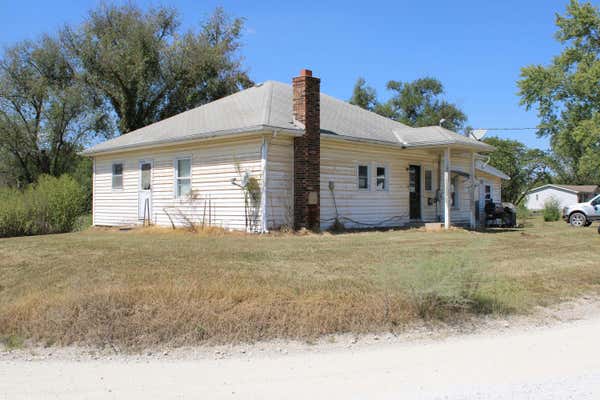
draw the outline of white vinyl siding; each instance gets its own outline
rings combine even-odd
[[[231,183],[233,178],[240,178],[238,169],[262,180],[261,158],[262,136],[257,135],[244,138],[221,139],[144,151],[137,151],[95,158],[93,211],[95,225],[122,225],[138,223],[139,161],[153,159],[151,222],[163,226],[170,226],[169,214],[176,225],[181,226],[185,223],[178,213],[198,223],[211,221],[211,225],[234,229],[245,229],[245,210],[242,190]],[[443,212],[443,203],[434,201],[439,191],[441,150],[413,150],[355,143],[321,138],[321,227],[326,228],[331,225],[336,214],[329,183],[332,182],[339,215],[363,223],[359,225],[344,221],[347,227],[396,226],[409,223],[409,165],[420,165],[422,170],[422,221],[438,221]],[[276,229],[282,226],[293,226],[294,191],[293,186],[293,138],[283,135],[267,135],[268,149],[266,164],[266,221],[268,229]],[[452,210],[452,223],[468,223],[470,216],[469,177],[458,176],[459,183],[458,206]],[[191,158],[191,179],[192,197],[177,199],[176,159]],[[470,171],[470,153],[452,152],[452,170]],[[123,163],[122,190],[112,191],[112,163]],[[358,190],[358,165],[368,165],[370,190]],[[493,200],[500,199],[500,178],[478,172],[477,178],[493,182]],[[376,190],[378,166],[385,167],[385,190]],[[425,184],[425,171],[431,171],[431,191]]]
[[[544,208],[545,203],[551,199],[556,199],[560,204],[561,208],[578,203],[579,199],[577,193],[573,193],[568,191],[559,189],[554,187],[546,187],[528,195],[525,204],[528,209],[536,211],[541,210]]]
[[[185,225],[184,216],[197,223],[208,222],[210,218],[211,225],[234,229],[245,229],[245,214],[244,197],[241,189],[231,183],[233,178],[239,178],[238,169],[260,179],[261,175],[261,152],[262,138],[258,135],[244,138],[212,140],[193,144],[166,147],[144,151],[123,153],[113,156],[99,156],[95,158],[96,170],[94,177],[94,224],[101,226],[113,226],[138,224],[138,189],[140,184],[139,161],[153,159],[152,184],[152,199],[151,222],[161,226],[170,226],[169,214],[177,226]],[[191,186],[193,190],[193,197],[179,199],[175,198],[175,159],[191,158]],[[112,173],[112,164],[118,160],[123,163],[123,190],[113,191],[111,187]]]
[[[348,221],[343,222],[349,227],[382,226],[397,226],[409,223],[409,165],[417,165],[436,171],[438,166],[438,155],[432,152],[417,150],[406,150],[381,146],[344,142],[331,139],[321,139],[321,226],[325,229],[331,225],[336,214],[332,193],[329,189],[329,181],[334,182],[335,202],[340,216],[348,218],[360,223],[358,224]],[[377,166],[385,166],[387,190],[359,190],[357,186],[358,173],[356,165],[369,165],[369,176],[376,184]],[[427,221],[437,220],[435,202],[428,203],[427,199],[435,197],[435,192],[422,191],[422,218]],[[437,183],[437,178],[433,177],[434,188]]]
[[[293,161],[294,157],[293,150],[293,138],[284,136],[278,136],[269,140],[267,160],[267,197],[266,201],[267,213],[267,228],[271,230],[280,228],[285,226],[289,228],[293,227],[294,200],[293,195]]]

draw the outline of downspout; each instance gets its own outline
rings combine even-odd
[[[442,220],[441,208],[442,194],[442,181],[443,183],[442,167],[443,157],[441,152],[438,156],[437,173],[437,180],[438,186],[436,196],[436,216],[438,222]]]
[[[261,171],[262,175],[261,179],[262,183],[261,188],[261,202],[260,206],[261,210],[261,227],[260,229],[261,233],[268,233],[267,226],[267,170],[268,148],[269,141],[266,136],[263,136],[263,141],[261,149]],[[273,134],[276,135],[275,131]]]
[[[476,228],[476,209],[475,205],[476,203],[475,199],[476,187],[476,181],[475,177],[476,171],[476,153],[472,151],[471,158],[471,163],[470,167],[471,177],[470,176],[471,182],[471,188],[470,192],[471,196],[470,203],[471,208],[470,223],[470,228]]]
[[[96,157],[92,157],[93,162],[92,181],[92,226],[95,226],[95,192],[96,164]]]
[[[451,220],[450,187],[451,156],[450,147],[446,147],[444,154],[444,227],[447,231],[451,225]]]

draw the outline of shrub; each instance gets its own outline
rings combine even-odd
[[[560,203],[557,199],[551,198],[545,202],[543,212],[543,217],[545,222],[551,222],[560,220],[561,216]]]
[[[26,205],[23,193],[15,189],[2,189],[0,192],[0,237],[17,236],[25,234],[31,230],[31,222],[30,209]]]
[[[443,318],[454,313],[462,311],[476,311],[480,309],[479,304],[480,298],[478,294],[481,277],[477,269],[470,265],[467,260],[458,260],[451,257],[420,262],[416,267],[416,274],[409,288],[410,300],[418,316],[422,318]]]
[[[531,212],[522,201],[517,207],[517,219],[518,223],[524,223],[531,216]]]
[[[17,236],[68,232],[72,230],[78,218],[85,211],[86,199],[85,192],[77,182],[71,177],[64,175],[59,178],[48,176],[41,176],[36,184],[31,185],[23,191],[8,189],[0,190],[0,237]]]

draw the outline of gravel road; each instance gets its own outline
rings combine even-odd
[[[504,332],[459,336],[438,340],[397,343],[382,342],[372,345],[347,348],[338,346],[313,351],[250,353],[243,352],[221,359],[214,357],[201,359],[135,358],[33,361],[0,357],[0,399],[311,399],[586,399],[600,399],[600,314],[585,319],[546,327],[510,330]]]

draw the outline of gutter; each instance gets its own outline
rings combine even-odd
[[[482,151],[492,151],[494,150],[493,146],[481,143],[481,145],[452,142],[421,142],[424,144],[410,144],[403,141],[403,143],[397,143],[373,139],[358,138],[328,133],[321,133],[321,137],[325,137],[330,139],[347,142],[355,142],[375,144],[390,147],[395,147],[403,149],[439,148],[440,147],[465,148],[476,148]]]

